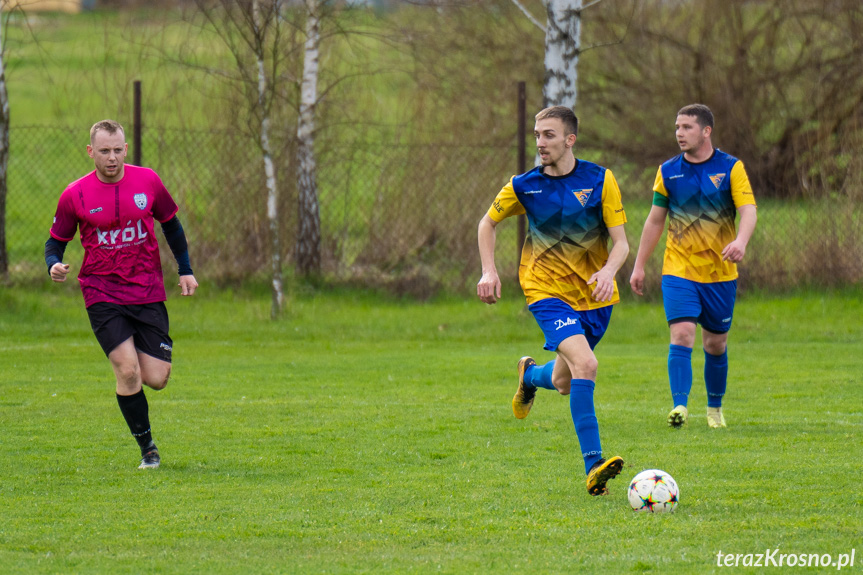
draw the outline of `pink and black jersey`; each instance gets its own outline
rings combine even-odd
[[[166,300],[158,244],[155,232],[154,219],[164,224],[178,212],[178,207],[157,174],[151,169],[125,164],[123,178],[117,183],[105,183],[98,179],[95,171],[70,184],[61,195],[50,233],[53,238],[65,242],[72,241],[78,228],[84,251],[84,259],[78,278],[82,289],[86,308],[100,301],[127,305],[153,303]]]

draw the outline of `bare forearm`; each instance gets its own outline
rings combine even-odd
[[[757,222],[757,209],[751,205],[739,207],[740,218],[739,227],[736,238],[748,245],[749,240],[754,232]]]
[[[496,237],[495,222],[486,214],[478,225],[478,242],[482,266],[482,275],[477,285],[477,294],[481,301],[487,304],[494,304],[502,295],[501,283],[495,267],[494,258],[495,243]]]
[[[655,249],[662,235],[665,221],[664,218],[660,221],[649,218],[644,225],[634,266],[638,269],[642,269]]]
[[[495,259],[496,230],[494,225],[487,216],[481,220],[478,229],[478,244],[480,255],[483,274],[490,272],[496,272]]]
[[[616,233],[612,236],[613,246],[604,268],[611,272],[612,276],[616,275],[628,257],[630,252],[630,248],[625,233],[621,227],[620,233]]]
[[[613,275],[616,275],[629,255],[629,246],[627,241],[619,244],[615,244],[611,252],[610,252],[608,261],[605,267],[611,271]]]

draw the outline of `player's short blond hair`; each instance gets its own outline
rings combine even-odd
[[[561,120],[564,126],[564,136],[571,134],[578,135],[578,118],[570,107],[562,106],[553,106],[544,109],[535,115],[535,121],[552,118],[556,118]]]
[[[94,124],[90,130],[90,143],[92,146],[96,132],[102,130],[112,135],[117,133],[118,131],[125,136],[125,130],[121,124],[113,120],[105,119]]]

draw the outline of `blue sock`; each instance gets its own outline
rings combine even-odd
[[[687,406],[688,402],[688,396],[691,390],[692,382],[692,369],[691,360],[692,348],[671,344],[668,357],[668,370],[670,387],[674,406],[680,405]]]
[[[542,366],[536,365],[532,365],[525,370],[524,376],[524,380],[526,384],[534,387],[552,390],[556,389],[552,382],[552,372],[556,361],[552,361]]]
[[[722,354],[717,356],[705,352],[704,376],[705,380],[707,395],[707,403],[708,407],[721,407],[727,384],[728,364],[727,350]]]
[[[585,466],[585,473],[589,472],[593,464],[601,458],[602,454],[598,424],[595,413],[593,395],[595,385],[593,381],[585,379],[571,379],[570,405],[572,418],[584,460]]]

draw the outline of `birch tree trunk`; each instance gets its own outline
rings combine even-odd
[[[2,35],[3,23],[0,19],[0,278],[5,282],[8,278],[9,265],[6,238],[6,211],[7,185],[7,172],[9,153],[9,114],[10,110],[5,75],[5,65],[4,61],[5,53],[3,49],[4,44]]]
[[[269,225],[272,255],[271,254],[272,277],[272,295],[271,318],[276,320],[282,309],[284,300],[282,280],[281,255],[278,210],[278,193],[273,159],[269,136],[270,128],[270,111],[267,96],[267,78],[265,66],[263,40],[265,34],[261,27],[261,18],[258,0],[254,0],[253,7],[254,24],[257,29],[255,36],[256,40],[255,53],[257,63],[258,83],[258,107],[260,115],[260,145],[262,153],[265,172],[267,193],[267,216]]]
[[[316,166],[314,152],[315,107],[317,98],[318,62],[320,38],[320,14],[315,0],[305,0],[307,12],[305,49],[297,133],[298,195],[298,232],[296,244],[296,260],[297,270],[300,275],[307,276],[319,273],[321,264],[321,243],[320,220],[316,178]]]
[[[545,43],[545,79],[543,89],[544,107],[559,105],[570,107],[575,111],[577,99],[577,69],[581,48],[581,12],[583,5],[582,0],[546,0],[547,20]]]

